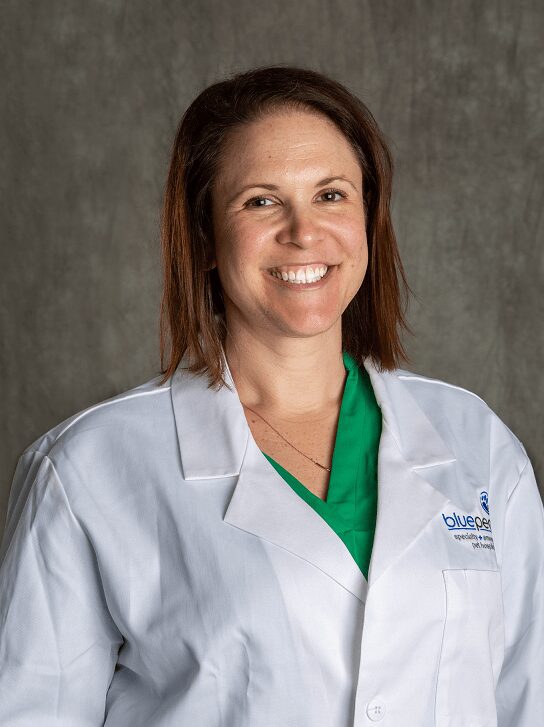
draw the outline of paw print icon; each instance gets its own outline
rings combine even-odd
[[[480,503],[483,510],[489,515],[489,508],[488,495],[487,491],[482,491],[480,494]]]

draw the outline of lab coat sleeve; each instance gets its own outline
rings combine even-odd
[[[114,671],[118,649],[122,639],[107,608],[95,552],[88,537],[72,510],[53,463],[46,455],[27,450],[19,459],[11,487],[6,526],[0,552],[0,725],[12,727],[92,727],[104,724],[106,694]]]
[[[503,604],[505,617],[505,656],[496,691],[498,727],[533,727],[544,724],[544,509],[531,463],[527,458],[518,482],[510,496],[506,508],[504,530],[502,573]]]

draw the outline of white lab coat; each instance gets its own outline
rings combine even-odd
[[[39,438],[20,457],[12,486],[0,573],[0,724],[4,727],[360,727],[376,722],[388,727],[535,727],[544,723],[544,511],[530,462],[522,444],[478,396],[458,387],[403,370],[379,373],[368,358],[365,363],[384,419],[378,459],[378,513],[368,583],[339,536],[272,468],[252,438],[229,369],[226,375],[234,390],[208,390],[206,380],[181,368],[160,388],[157,378],[71,417]]]

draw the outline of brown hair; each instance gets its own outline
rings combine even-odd
[[[286,107],[320,113],[332,120],[354,149],[362,167],[368,253],[368,267],[362,285],[342,315],[342,347],[360,364],[368,355],[380,370],[391,370],[409,360],[400,340],[399,327],[411,333],[405,315],[410,290],[401,262],[390,214],[393,162],[382,132],[365,104],[338,82],[312,70],[281,65],[252,69],[211,85],[202,91],[184,113],[176,133],[165,189],[161,218],[163,284],[160,323],[161,384],[172,375],[185,355],[192,359],[187,369],[196,374],[208,373],[209,386],[216,388],[226,384],[222,367],[222,349],[226,334],[225,311],[217,269],[208,270],[213,254],[213,237],[211,191],[225,137],[234,127],[254,121],[271,111]],[[171,342],[168,359],[165,365],[166,338]]]

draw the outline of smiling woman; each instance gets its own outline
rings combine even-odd
[[[324,353],[303,376],[316,384],[311,392],[292,379],[287,393],[277,381],[275,393],[268,392],[268,408],[297,397],[296,412],[320,409],[337,397],[342,368],[337,348],[349,351],[359,363],[369,355],[381,370],[391,370],[407,359],[399,334],[410,330],[405,316],[409,292],[390,217],[393,162],[383,135],[366,105],[337,82],[311,70],[280,67],[256,69],[207,87],[184,113],[175,138],[162,215],[163,256],[165,283],[162,311],[161,358],[165,382],[186,355],[191,372],[206,372],[213,387],[224,385],[220,355],[224,349],[235,367],[234,340],[238,351],[251,347],[251,358],[267,380],[285,362],[278,359],[288,337],[290,352],[319,347]],[[260,362],[258,340],[274,341]],[[331,268],[320,284],[315,281],[315,268]],[[254,392],[251,399],[267,398],[267,392]],[[269,272],[279,269],[284,284]]]
[[[480,397],[460,387],[399,368],[406,357],[400,341],[408,292],[390,217],[392,163],[384,138],[366,105],[339,83],[309,69],[269,66],[242,73],[204,89],[185,112],[175,136],[162,213],[163,286],[160,372],[154,379],[69,417],[26,448],[16,468],[0,557],[0,725],[104,725],[111,727],[360,727],[381,721],[389,727],[535,727],[544,721],[544,510],[526,448]]]
[[[341,339],[340,318],[363,284],[368,262],[362,170],[357,154],[335,124],[320,113],[289,109],[281,109],[231,131],[224,141],[212,190],[213,235],[215,250],[213,265],[217,264],[230,336],[227,340],[227,352],[234,358],[230,344],[234,339],[239,347],[255,352],[262,340],[266,349],[284,349],[287,334],[293,339],[314,337],[310,345],[321,344],[325,349],[334,350]],[[326,408],[327,403],[328,365],[337,366],[336,357],[325,357],[320,360],[321,374],[316,373],[316,392],[291,392],[289,401],[293,410]],[[314,268],[331,272],[316,281]],[[281,282],[269,272],[275,270],[282,271]],[[264,188],[273,190],[255,197],[255,192]],[[254,184],[246,183],[248,179],[269,180]],[[227,201],[232,189],[241,190]],[[327,187],[334,178],[337,188]]]

